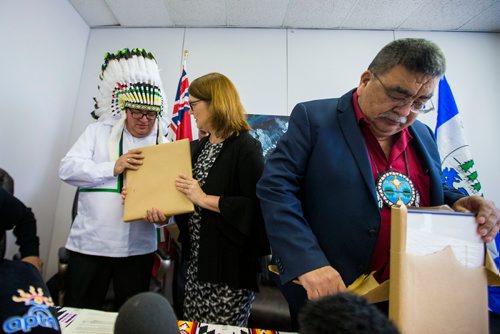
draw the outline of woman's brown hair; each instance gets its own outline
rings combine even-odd
[[[219,73],[209,73],[194,80],[190,85],[188,90],[190,95],[208,103],[208,108],[210,115],[210,122],[217,136],[225,139],[231,136],[231,135],[249,131],[250,127],[247,122],[245,112],[238,93],[234,85],[229,78]]]

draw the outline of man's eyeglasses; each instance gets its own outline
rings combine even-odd
[[[416,100],[406,97],[396,96],[392,95],[395,94],[389,90],[383,83],[379,77],[374,73],[372,73],[374,78],[378,80],[384,90],[386,95],[394,102],[397,102],[397,107],[402,107],[407,105],[411,103],[410,108],[410,112],[421,114],[425,114],[435,109],[432,100],[424,101]]]
[[[197,103],[198,103],[202,101],[200,98],[199,100],[189,101],[189,104],[192,111],[194,107]]]
[[[158,113],[154,111],[147,111],[149,112],[143,111],[129,110],[130,114],[131,114],[132,118],[139,120],[141,119],[145,116],[148,120],[155,120],[158,115]]]

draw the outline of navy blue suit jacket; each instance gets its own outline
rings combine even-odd
[[[352,90],[340,98],[311,101],[296,105],[290,117],[288,130],[279,141],[276,148],[267,161],[257,189],[274,259],[280,271],[280,280],[284,284],[311,270],[330,265],[338,271],[347,286],[363,273],[368,273],[381,220],[369,158],[363,136],[357,122],[352,104]],[[421,122],[415,121],[410,128],[413,138],[412,142],[430,179],[431,205],[451,204],[464,195],[442,184],[440,158],[432,131]]]

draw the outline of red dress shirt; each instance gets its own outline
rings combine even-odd
[[[376,182],[378,175],[388,170],[392,170],[400,172],[410,178],[420,195],[420,202],[419,206],[430,206],[430,179],[428,174],[422,165],[412,143],[413,138],[408,128],[403,129],[402,131],[394,135],[396,138],[392,147],[388,159],[385,155],[378,141],[370,129],[370,122],[364,115],[359,106],[357,93],[353,92],[353,105],[357,121],[362,132],[369,155],[374,181]],[[381,223],[370,267],[370,271],[376,271],[375,277],[379,282],[383,282],[389,278],[390,240],[390,208],[385,204],[381,210]],[[406,165],[404,155],[405,150],[406,152],[408,165]]]

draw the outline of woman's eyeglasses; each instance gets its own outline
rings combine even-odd
[[[198,103],[202,101],[203,100],[195,100],[193,101],[189,101],[189,104],[192,111],[194,107],[197,103]]]

